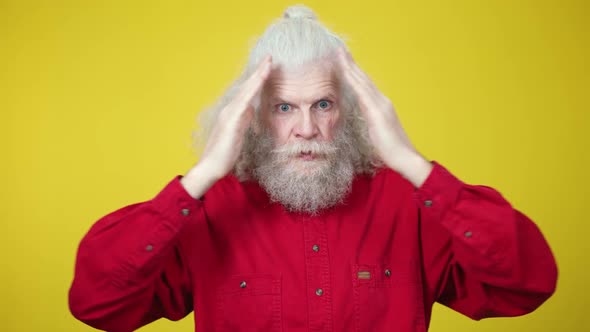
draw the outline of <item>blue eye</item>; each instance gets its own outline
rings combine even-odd
[[[286,104],[282,104],[279,106],[279,110],[282,112],[288,112],[290,109],[291,108],[290,105]]]
[[[328,109],[331,105],[331,102],[330,102],[326,100],[322,100],[318,103],[318,107],[323,110],[324,110]]]

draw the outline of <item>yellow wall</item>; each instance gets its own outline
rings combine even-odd
[[[78,241],[96,219],[114,209],[133,202],[151,198],[172,176],[185,172],[196,159],[190,148],[195,115],[218,96],[243,65],[251,37],[260,33],[289,3],[282,1],[214,1],[42,1],[0,0],[0,221],[1,288],[0,331],[91,331],[71,317],[67,309],[67,296]],[[585,168],[589,163],[588,107],[589,77],[588,2],[583,0],[413,1],[352,1],[344,7],[336,0],[307,2],[329,26],[349,37],[353,54],[397,107],[410,137],[426,156],[441,162],[466,181],[492,185],[539,224],[555,251],[561,271],[557,294],[536,312],[524,318],[472,321],[437,305],[430,331],[581,331],[588,327],[588,267],[589,231],[587,212],[590,182]],[[192,331],[192,316],[179,324],[161,320],[142,331]]]

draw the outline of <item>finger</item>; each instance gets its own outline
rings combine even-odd
[[[341,61],[351,74],[354,79],[358,80],[360,85],[363,86],[366,92],[377,98],[382,94],[377,87],[369,77],[356,63],[349,52],[343,49],[340,52],[340,57]]]
[[[370,79],[368,76],[357,64],[349,51],[345,50],[342,51],[344,61],[349,65],[350,69],[356,73],[361,77],[366,79],[370,81]]]
[[[254,71],[251,75],[244,83],[240,89],[238,96],[242,101],[249,104],[256,95],[261,89],[268,77],[270,73],[272,66],[272,59],[270,55],[267,55],[261,62]]]
[[[375,91],[371,83],[357,71],[353,70],[351,62],[347,59],[345,54],[341,53],[340,58],[341,69],[345,79],[352,89],[355,94],[359,100],[365,107],[363,108],[372,108],[379,97],[379,93]]]
[[[252,105],[252,101],[263,85],[269,74],[271,67],[271,56],[267,55],[258,65],[255,70],[251,73],[249,77],[242,82],[232,99],[224,108],[220,114],[220,118],[222,115],[227,121],[238,122],[243,121],[241,120],[245,115],[245,114]]]
[[[362,111],[365,112],[374,108],[374,101],[373,103],[374,98],[371,93],[367,87],[363,85],[361,81],[349,72],[345,74],[347,76],[347,80],[349,85],[352,89],[358,101]]]
[[[366,91],[362,92],[368,93],[372,88],[368,79],[356,65],[352,59],[349,53],[343,49],[340,49],[339,62],[344,73],[349,83],[357,82],[355,85]]]

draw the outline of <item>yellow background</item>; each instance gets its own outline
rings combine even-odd
[[[121,206],[153,197],[174,175],[184,173],[197,159],[191,149],[191,136],[197,113],[212,102],[238,73],[253,39],[290,3],[283,1],[63,1],[0,1],[0,168],[1,268],[0,331],[91,331],[68,314],[67,297],[78,241],[97,218]],[[409,136],[427,157],[439,161],[465,181],[493,186],[540,225],[553,248],[561,271],[557,293],[541,309],[524,318],[472,321],[441,306],[435,307],[431,331],[588,331],[589,273],[587,261],[590,243],[587,210],[590,184],[587,173],[588,153],[589,39],[588,2],[583,0],[519,1],[363,1],[307,1],[329,27],[348,36],[354,57],[395,104]],[[143,331],[192,331],[192,315],[178,324],[163,320],[146,327]]]

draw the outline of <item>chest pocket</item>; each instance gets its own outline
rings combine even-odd
[[[390,291],[392,284],[391,280],[392,276],[391,269],[386,265],[377,264],[373,265],[360,265],[356,264],[352,266],[352,272],[354,299],[355,331],[360,332],[380,330],[377,328],[385,326],[391,317],[388,317]]]
[[[415,280],[407,273],[400,273],[400,269],[386,264],[365,265],[359,264],[352,266],[353,275],[355,326],[355,332],[380,331],[410,331],[425,332],[424,309],[420,283]]]
[[[281,278],[278,276],[256,274],[252,275],[234,276],[223,282],[217,294],[216,305],[216,331],[259,331],[280,332],[282,329],[281,286]]]

